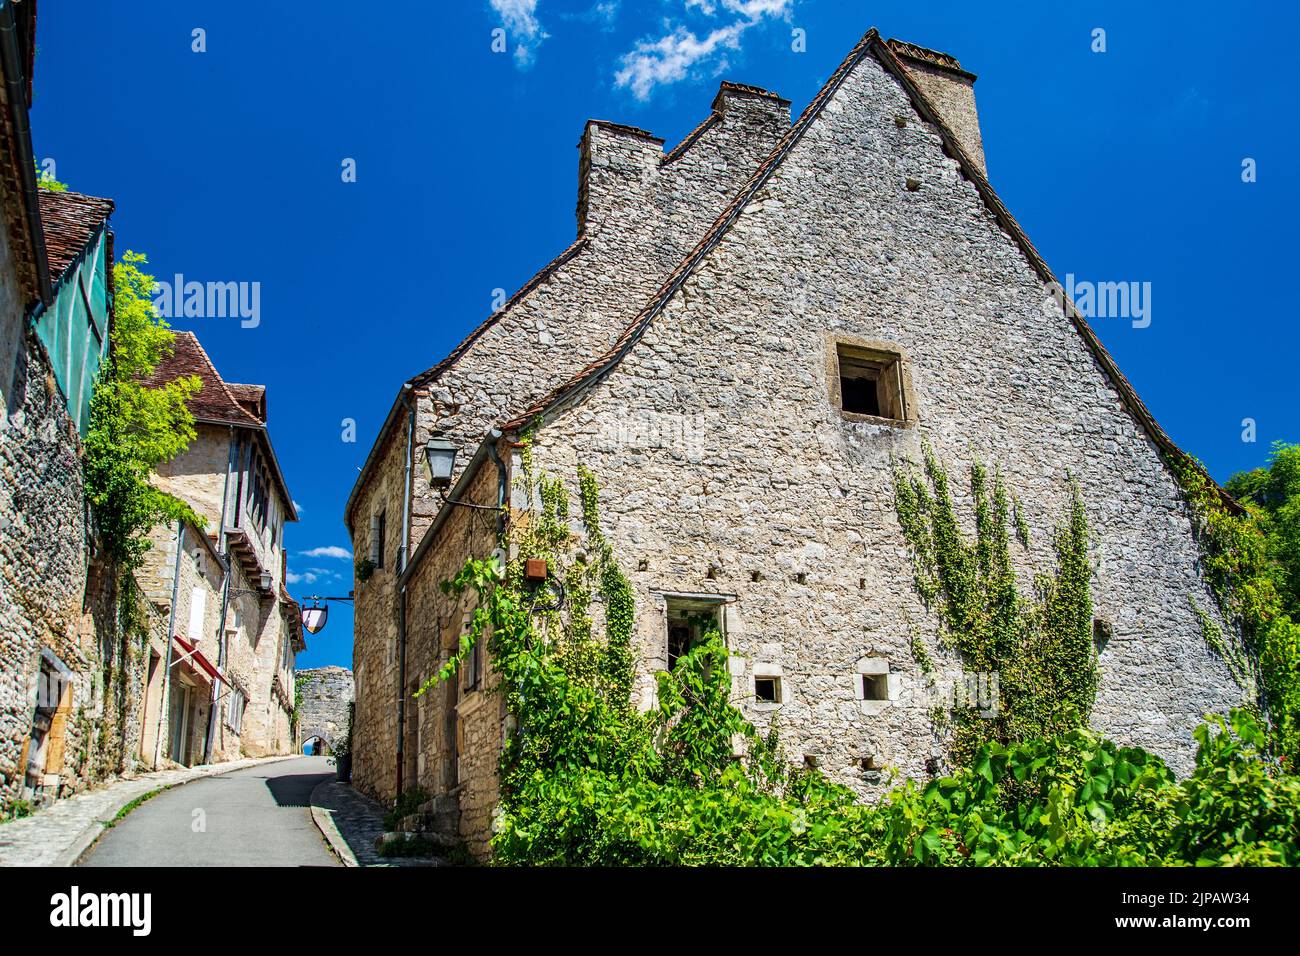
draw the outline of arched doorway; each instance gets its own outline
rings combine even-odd
[[[321,731],[307,731],[303,740],[301,751],[304,755],[327,756],[332,752],[329,740]]]

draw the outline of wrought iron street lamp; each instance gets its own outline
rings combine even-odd
[[[233,595],[244,594],[256,594],[264,596],[272,590],[274,582],[273,574],[269,571],[262,571],[259,576],[259,588],[233,588],[230,593]]]
[[[425,447],[425,460],[427,476],[431,487],[443,489],[450,485],[458,450],[457,446],[439,432],[428,440]]]

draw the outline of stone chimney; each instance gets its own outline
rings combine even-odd
[[[775,143],[790,127],[790,101],[770,91],[757,87],[723,80],[712,104],[712,110],[722,115],[729,124],[742,124],[754,132],[766,145],[769,151]]]
[[[973,87],[977,76],[962,69],[957,59],[947,54],[891,38],[887,43],[891,51],[898,56],[909,75],[933,106],[943,121],[954,133],[960,146],[983,174],[987,175]]]
[[[589,120],[579,145],[580,153],[579,190],[577,209],[577,222],[580,235],[599,230],[604,224],[633,222],[646,216],[652,209],[659,166],[663,158],[664,140],[638,128],[599,120]]]

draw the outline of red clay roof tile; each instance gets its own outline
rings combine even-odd
[[[38,196],[51,284],[56,286],[66,270],[82,252],[93,235],[106,221],[115,209],[113,200],[84,195],[72,192],[57,192],[41,189]]]

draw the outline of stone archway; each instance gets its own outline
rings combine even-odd
[[[303,731],[301,737],[302,742],[300,750],[305,753],[308,745],[313,745],[313,755],[330,755],[333,751],[332,736],[326,728],[308,728]]]

